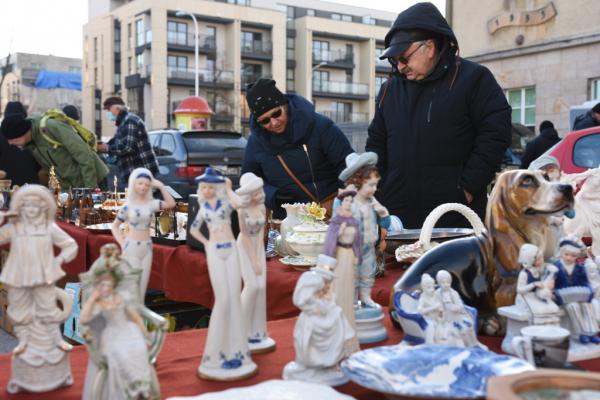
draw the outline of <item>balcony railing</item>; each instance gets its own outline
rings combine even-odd
[[[368,85],[363,83],[351,83],[339,81],[325,81],[313,80],[312,87],[313,92],[317,92],[337,94],[344,94],[355,95],[368,96]]]
[[[353,63],[353,52],[348,52],[339,48],[338,50],[313,50],[313,63],[342,63],[346,64]]]
[[[177,32],[169,30],[167,32],[167,43],[171,45],[175,45],[193,48],[195,45],[194,33]],[[198,38],[198,43],[199,49],[212,50],[216,50],[216,37],[213,35],[199,33]]]
[[[199,82],[208,83],[233,83],[233,71],[219,70],[198,69]],[[195,68],[187,68],[168,66],[168,78],[173,79],[189,80],[193,82],[195,79]]]
[[[350,112],[334,111],[327,110],[318,112],[330,118],[337,123],[344,123],[346,122],[351,123],[361,123],[368,122],[368,113],[356,112]]]
[[[253,40],[255,41],[247,41],[241,40],[241,52],[247,54],[267,55],[271,55],[272,51],[272,43],[269,41]]]

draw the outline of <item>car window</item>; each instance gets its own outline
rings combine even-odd
[[[158,147],[160,136],[160,134],[149,134],[150,143],[154,150],[156,150],[156,147]]]
[[[207,152],[236,151],[244,150],[247,143],[246,139],[238,135],[233,134],[215,133],[197,134],[199,133],[187,133],[183,138],[188,152]]]
[[[171,134],[162,134],[162,139],[160,144],[160,148],[159,152],[161,156],[169,156],[174,154],[176,145],[174,136]]]
[[[577,140],[573,148],[573,163],[577,166],[585,168],[597,168],[600,164],[600,134],[594,134],[585,136]]]

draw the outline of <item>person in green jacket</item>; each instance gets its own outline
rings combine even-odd
[[[61,121],[49,118],[43,133],[40,127],[41,115],[26,118],[25,110],[21,102],[8,102],[5,113],[0,129],[10,144],[29,149],[38,163],[45,169],[49,171],[51,167],[55,166],[55,172],[63,190],[82,187],[91,188],[99,187],[101,183],[108,173],[108,168],[98,156],[69,125]]]

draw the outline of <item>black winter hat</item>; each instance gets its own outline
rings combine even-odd
[[[281,91],[276,87],[276,83],[274,80],[266,78],[259,78],[256,82],[249,84],[247,88],[246,98],[248,106],[254,115],[254,118],[257,118],[266,112],[276,107],[287,104],[287,100]]]
[[[22,103],[15,101],[7,103],[4,113],[4,117],[0,126],[0,129],[3,135],[7,139],[14,139],[25,135],[31,128],[31,121],[27,119],[27,113]]]
[[[547,120],[545,120],[540,124],[539,128],[540,132],[546,129],[554,129],[554,126],[552,122]]]
[[[80,117],[79,111],[76,106],[72,105],[66,105],[62,110],[65,115],[73,119],[74,120],[79,121]]]

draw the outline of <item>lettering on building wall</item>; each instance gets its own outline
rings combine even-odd
[[[488,30],[489,34],[493,34],[499,29],[511,26],[530,26],[542,24],[547,22],[554,18],[557,14],[556,9],[552,1],[546,5],[536,10],[511,10],[502,13],[488,21]]]

